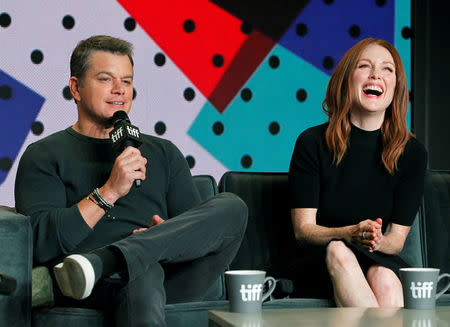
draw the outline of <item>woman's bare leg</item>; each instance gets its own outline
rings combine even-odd
[[[367,275],[367,279],[370,286],[378,302],[380,307],[403,307],[404,304],[402,286],[400,281],[396,274],[390,269],[379,265],[374,265],[369,268]]]
[[[327,266],[333,286],[334,292],[334,298],[337,306],[346,307],[378,307],[379,305],[376,297],[365,277],[353,252],[341,241],[331,241],[327,248],[326,262]]]

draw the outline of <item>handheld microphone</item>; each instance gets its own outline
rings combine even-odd
[[[13,293],[16,288],[17,284],[16,280],[12,277],[0,273],[0,294],[7,295]]]
[[[139,129],[135,126],[131,125],[130,121],[125,111],[118,111],[113,114],[112,121],[114,128],[110,133],[110,138],[112,142],[113,149],[115,149],[117,153],[121,153],[126,147],[130,146],[138,148],[142,143],[140,140],[140,134]],[[136,187],[140,187],[143,181],[137,178],[134,183]]]

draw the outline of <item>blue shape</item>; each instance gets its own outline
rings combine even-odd
[[[8,99],[0,99],[0,160],[8,159],[14,162],[31,128],[32,124],[35,120],[45,100],[46,99],[6,73],[0,69],[0,87],[11,87],[11,97]],[[7,177],[8,172],[0,169],[0,186]]]
[[[321,104],[324,98],[329,76],[284,48],[277,45],[264,61],[244,87],[250,89],[252,93],[251,101],[245,102],[239,93],[226,110],[221,115],[209,102],[204,106],[188,131],[190,135],[226,167],[231,170],[243,170],[240,159],[245,155],[249,155],[252,159],[252,164],[248,171],[287,171],[297,136],[306,128],[326,121],[326,116],[322,111]],[[218,121],[224,125],[224,131],[222,135],[215,135],[211,127]],[[269,60],[270,56],[276,56],[281,60],[278,68],[274,69],[269,66]],[[280,127],[280,132],[273,136],[269,131],[269,127],[272,122],[277,122]],[[308,96],[304,102],[298,102],[296,95],[299,89],[304,89]]]
[[[348,0],[344,1],[336,1],[329,5],[317,0],[309,3],[293,23],[278,43],[310,63],[325,73],[330,74],[348,49],[362,39],[369,37],[385,39],[393,44],[394,34],[394,1],[386,1],[385,5],[381,7],[377,6],[375,1]],[[304,23],[307,27],[307,34],[303,36],[296,35],[297,25]],[[328,56],[334,59],[334,67],[327,69],[323,67],[323,59]],[[349,31],[352,25],[360,26],[360,35],[355,38],[350,35]]]
[[[395,16],[395,46],[399,53],[402,60],[405,71],[408,81],[409,90],[413,89],[412,88],[411,81],[411,69],[412,65],[411,56],[411,40],[403,38],[402,33],[403,28],[411,28],[411,2],[408,0],[397,0],[395,4],[396,5]],[[411,129],[411,105],[409,105],[407,116],[407,120],[408,128]]]
[[[400,55],[403,63],[408,80],[409,89],[411,89],[411,78],[410,80],[412,63],[411,60],[411,40],[402,37],[402,32],[403,28],[411,28],[411,9],[409,0],[396,0],[395,21],[395,42],[394,44]]]

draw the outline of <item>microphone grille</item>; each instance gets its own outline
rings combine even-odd
[[[124,120],[129,123],[130,123],[130,121],[126,112],[121,110],[120,111],[116,111],[113,115],[112,119],[113,123],[113,125],[115,125],[119,122]]]

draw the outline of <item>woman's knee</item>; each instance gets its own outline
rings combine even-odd
[[[375,288],[388,295],[394,288],[396,289],[399,282],[397,275],[390,269],[386,267],[379,265],[373,265],[368,269],[366,277],[373,290]]]
[[[327,246],[326,251],[326,262],[328,269],[347,269],[354,266],[354,265],[358,264],[357,260],[352,251],[346,246],[344,242],[337,240],[335,240],[330,242]]]
[[[399,307],[403,306],[403,296],[401,283],[399,279],[395,273],[389,268],[378,265],[373,265],[368,271],[366,277],[370,286],[374,293],[380,305],[384,307]]]

